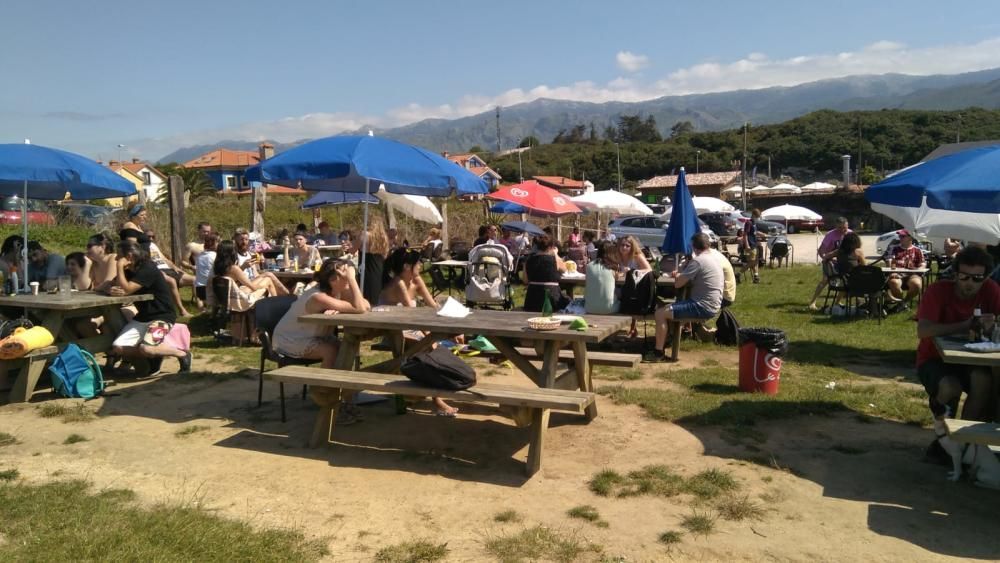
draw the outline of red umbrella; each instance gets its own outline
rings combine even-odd
[[[522,183],[503,187],[488,195],[488,197],[517,204],[532,210],[553,215],[560,215],[580,213],[581,209],[571,202],[569,197],[555,190],[542,185],[536,181],[531,180]]]

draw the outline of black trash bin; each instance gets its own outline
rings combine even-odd
[[[783,357],[787,350],[787,339],[784,332],[777,329],[757,327],[739,329],[740,350],[739,355],[739,386],[742,391],[749,392],[760,392],[772,395],[777,394]]]

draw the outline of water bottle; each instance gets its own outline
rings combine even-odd
[[[10,282],[11,282],[10,291],[9,295],[16,295],[19,286],[18,273],[16,272],[12,272]]]

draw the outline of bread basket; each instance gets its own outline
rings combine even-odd
[[[530,328],[538,331],[555,330],[561,325],[560,319],[551,317],[536,317],[528,319],[528,324]]]

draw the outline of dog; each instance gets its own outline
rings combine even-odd
[[[980,444],[961,444],[950,438],[943,420],[935,420],[934,427],[939,443],[952,459],[952,470],[948,474],[948,480],[955,482],[959,480],[963,473],[963,465],[967,465],[969,477],[976,486],[1000,490],[1000,461],[988,446]]]

